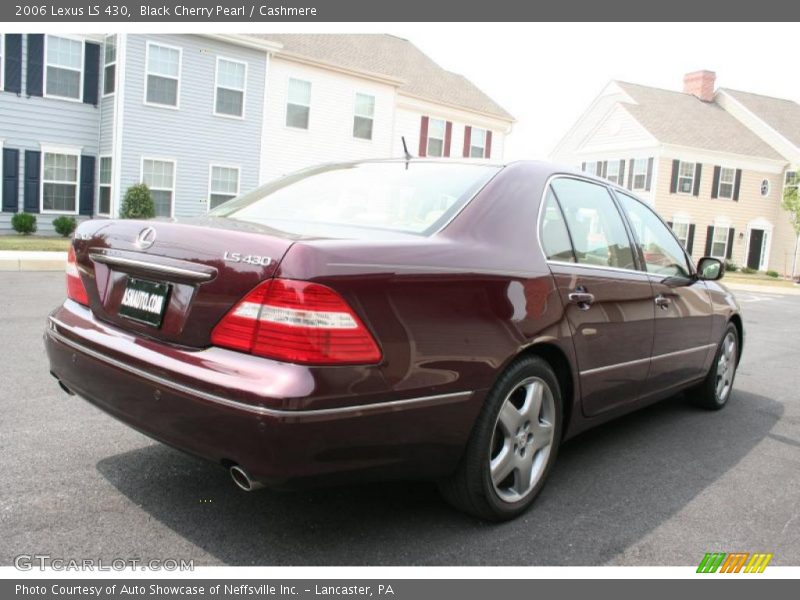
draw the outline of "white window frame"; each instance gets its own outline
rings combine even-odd
[[[470,137],[469,158],[474,158],[479,160],[486,158],[486,143],[488,131],[486,128],[472,127]],[[473,144],[474,134],[477,131],[483,131],[483,147]],[[472,151],[473,147],[482,149],[482,155],[479,157],[472,157]]]
[[[447,134],[446,131],[447,123],[446,119],[432,117],[428,117],[428,129],[426,141],[426,157],[445,158],[445,142]],[[441,138],[430,135],[431,127],[431,123],[432,121],[442,122],[442,136]],[[433,155],[430,152],[430,140],[432,139],[441,141],[441,154]]]
[[[672,222],[672,231],[685,250],[687,246],[688,242],[689,235],[689,231],[691,224],[690,219],[686,217],[682,216],[674,216]],[[685,236],[681,236],[676,229],[676,226],[685,226]]]
[[[44,38],[43,59],[43,97],[68,101],[82,103],[83,99],[83,95],[85,71],[85,40],[75,36],[65,35],[45,34]],[[49,65],[48,60],[48,46],[50,38],[59,38],[79,42],[81,47],[81,53],[80,68],[77,70],[80,75],[78,91],[80,95],[76,98],[48,93],[47,89],[48,69]],[[52,65],[56,68],[72,71],[76,71],[74,68],[57,65]]]
[[[582,172],[592,175],[597,176],[597,166],[599,161],[584,161],[584,167],[582,170]]]
[[[97,199],[96,214],[100,216],[105,216],[110,217],[111,213],[113,177],[113,156],[110,154],[103,154],[98,157],[97,168],[97,179],[98,183],[97,188]],[[110,159],[112,167],[111,175],[111,182],[107,183],[101,183],[100,173],[102,172],[101,167],[103,159]],[[105,187],[109,189],[109,211],[106,213],[100,211],[100,190]]]
[[[631,191],[646,191],[647,185],[647,171],[649,159],[647,158],[638,158],[633,160],[633,166],[631,172]],[[637,177],[642,177],[642,186],[637,185]]]
[[[785,172],[784,177],[783,194],[787,189],[794,188],[800,188],[800,170],[790,169]],[[794,183],[789,183],[790,176],[794,176]]]
[[[41,214],[66,215],[78,215],[80,206],[81,164],[82,147],[40,145],[40,171],[39,194],[39,209]],[[44,209],[44,187],[45,183],[69,184],[70,182],[51,180],[45,181],[45,154],[55,154],[77,156],[75,190],[75,207],[74,211],[48,210]]]
[[[217,56],[215,63],[215,72],[213,114],[216,116],[241,120],[245,119],[246,109],[248,70],[248,62],[223,56]],[[244,66],[244,86],[240,89],[219,85],[219,65],[221,60],[227,62],[239,64]],[[217,111],[217,107],[218,93],[220,88],[228,90],[242,93],[242,115],[236,115],[225,113],[221,113]]]
[[[207,211],[211,211],[211,197],[212,193],[223,195],[219,192],[212,192],[213,170],[215,168],[235,169],[237,173],[237,186],[236,191],[233,197],[237,197],[240,193],[241,187],[241,168],[239,165],[221,164],[210,164],[209,167],[208,190],[207,197]]]
[[[312,111],[311,111],[313,99],[314,82],[311,80],[289,75],[287,79],[287,83],[284,116],[284,127],[293,131],[310,131],[312,122]],[[289,87],[291,80],[302,81],[300,82],[308,83],[310,87],[308,105],[293,102],[289,102]],[[288,109],[290,104],[297,106],[302,106],[308,108],[308,126],[304,128],[291,125],[288,124]]]
[[[719,181],[717,187],[717,197],[721,199],[728,199],[732,200],[734,196],[735,192],[736,169],[727,167],[720,167]],[[732,173],[732,177],[730,181],[723,181],[723,171],[729,171]],[[730,185],[730,195],[723,195],[722,188],[723,184]]]
[[[710,255],[715,258],[719,259],[723,261],[727,260],[728,247],[728,243],[731,227],[728,225],[713,224],[712,241],[710,248]],[[714,245],[717,244],[722,243],[717,240],[717,231],[725,230],[724,241],[724,249],[721,256],[714,254]]]
[[[153,187],[148,185],[149,189],[159,191],[170,191],[172,195],[170,218],[174,218],[175,214],[176,200],[177,176],[177,160],[173,158],[154,156],[147,156],[143,155],[140,160],[140,174],[139,181],[144,183],[144,162],[148,161],[165,162],[172,163],[173,167],[172,188]]]
[[[360,141],[370,143],[374,141],[375,125],[375,108],[377,104],[377,99],[375,94],[357,91],[354,93],[353,116],[353,125],[352,138]],[[357,118],[368,119],[372,121],[372,126],[370,138],[364,138],[355,136],[355,119]],[[357,99],[359,95],[371,97],[373,101],[373,114],[369,116],[356,113]]]
[[[676,193],[684,195],[693,195],[694,189],[696,170],[696,162],[682,161],[679,160],[676,187]],[[689,179],[691,182],[690,188],[688,192],[683,192],[681,189],[681,179]],[[692,165],[692,172],[691,176],[687,176],[681,175],[681,169],[683,165]]]
[[[103,55],[103,65],[102,88],[102,96],[103,98],[115,95],[117,84],[117,44],[118,38],[117,34],[107,34],[104,38],[102,49]],[[114,70],[115,74],[114,79],[114,89],[110,92],[105,92],[106,78],[106,71],[109,66],[114,66]],[[106,45],[110,37],[115,39],[114,44],[115,48],[114,61],[107,63],[106,60]]]
[[[606,179],[618,185],[623,185],[619,180],[620,169],[619,168],[620,164],[620,160],[607,160]],[[614,178],[612,181],[612,176],[609,171],[613,166],[616,170],[613,176]]]
[[[763,178],[759,186],[759,191],[762,198],[766,198],[770,196],[772,185],[772,181],[768,178]],[[766,184],[766,191],[764,191],[764,184]]]
[[[173,110],[180,110],[182,70],[182,48],[177,46],[147,40],[144,69],[143,103],[148,106]],[[173,79],[177,81],[176,94],[176,105],[170,105],[147,101],[148,79],[151,74],[149,71],[149,58],[151,46],[155,46],[178,51],[178,73],[177,77],[170,76],[157,73],[152,73],[152,75],[166,79]]]

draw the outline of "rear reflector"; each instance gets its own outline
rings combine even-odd
[[[346,302],[331,288],[318,284],[294,280],[274,279],[262,283],[245,296],[215,327],[211,335],[212,344],[288,362],[323,365],[377,363],[381,358],[381,354],[371,334]]]
[[[66,268],[67,297],[81,304],[88,306],[89,304],[88,296],[84,285],[81,279],[77,264],[76,254],[73,247],[69,246]]]

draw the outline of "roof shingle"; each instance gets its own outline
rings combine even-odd
[[[794,101],[735,90],[723,88],[724,92],[738,101],[758,117],[796,146],[800,147],[800,105]]]

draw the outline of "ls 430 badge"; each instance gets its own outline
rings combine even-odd
[[[226,251],[222,259],[227,262],[240,263],[262,266],[269,266],[273,260],[270,257],[258,255],[251,255],[249,254],[245,255],[238,252],[232,252]]]

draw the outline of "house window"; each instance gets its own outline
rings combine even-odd
[[[607,180],[616,184],[620,184],[619,177],[620,164],[619,161],[610,161],[607,163],[606,176]]]
[[[307,81],[291,78],[290,77],[288,87],[286,117],[286,126],[301,129],[309,129],[311,93],[311,83]]]
[[[181,49],[148,42],[146,55],[146,103],[160,106],[173,107],[177,108],[179,103],[179,91],[181,56]]]
[[[246,63],[217,57],[216,67],[215,114],[220,115],[239,117],[244,117],[244,105],[247,69]]]
[[[678,181],[677,192],[685,194],[692,194],[693,192],[695,168],[695,163],[692,163],[680,161],[679,166]]]
[[[711,256],[716,258],[725,259],[727,255],[727,247],[729,235],[729,227],[718,227],[714,226],[711,249]]]
[[[674,221],[672,224],[672,229],[678,239],[683,247],[686,248],[688,243],[689,231],[690,224],[686,221]]]
[[[239,177],[240,171],[238,167],[229,167],[212,165],[210,177],[209,209],[213,209],[237,196],[239,192]]]
[[[375,97],[371,95],[360,93],[356,93],[355,100],[353,130],[353,137],[368,140],[372,140],[375,104]]]
[[[718,189],[718,197],[723,198],[732,199],[734,192],[735,169],[727,168],[721,168],[720,173]]]
[[[103,95],[109,95],[115,93],[116,69],[116,46],[117,38],[116,34],[105,36],[104,49],[104,64],[103,87]]]
[[[635,159],[633,163],[632,178],[632,190],[639,191],[646,189],[647,179],[647,171],[648,159],[644,158]]]
[[[5,43],[4,34],[0,32],[0,89],[4,89],[4,77],[5,73],[4,68],[4,63],[3,59],[5,48],[4,41]]]
[[[171,160],[148,159],[146,158],[142,160],[142,180],[150,189],[154,200],[156,216],[165,217],[172,217],[173,205],[175,189],[175,162]]]
[[[485,158],[486,134],[486,130],[476,128],[472,128],[470,139],[470,158]]]
[[[797,190],[800,183],[800,178],[798,178],[798,171],[788,171],[785,173],[784,188],[784,194],[786,190]]]
[[[56,36],[46,35],[46,59],[45,94],[49,96],[76,100],[80,100],[81,94],[83,73],[82,69],[84,44],[80,41]]]
[[[584,165],[583,171],[591,175],[596,175],[597,169],[597,162],[595,161],[589,161],[591,162],[586,162]]]
[[[762,197],[768,197],[771,189],[770,180],[766,178],[762,180],[760,187],[760,193]]]
[[[99,163],[98,186],[98,205],[97,212],[101,215],[110,216],[111,208],[111,192],[112,170],[112,158],[109,156],[102,156]]]
[[[443,156],[445,132],[446,127],[445,120],[429,118],[427,148],[427,156],[439,157]]]
[[[79,160],[79,153],[62,153],[43,151],[42,156],[42,212],[67,213],[77,213],[77,203]]]

